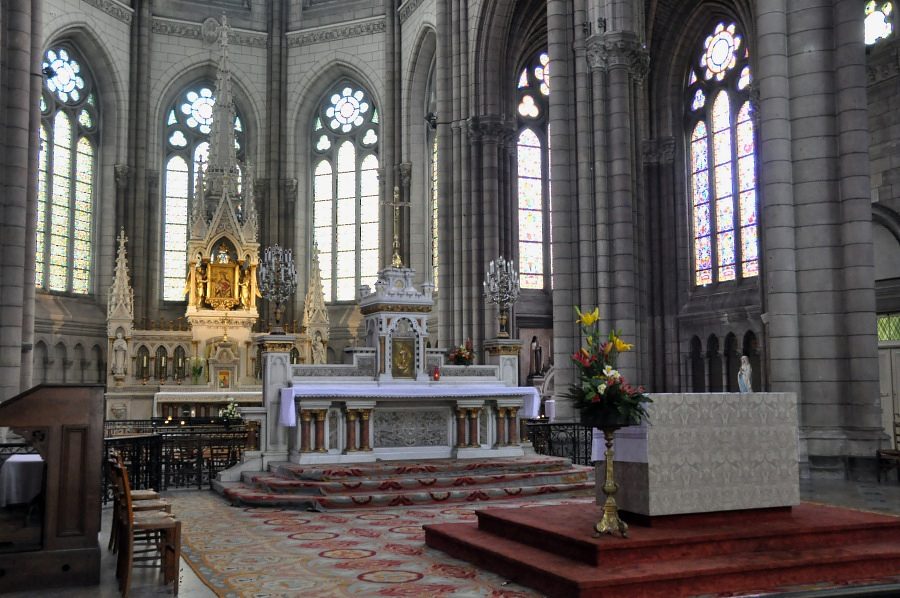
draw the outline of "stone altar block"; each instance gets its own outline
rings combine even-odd
[[[655,516],[791,506],[800,503],[798,456],[799,439],[797,402],[795,393],[680,393],[676,394],[652,394],[653,403],[648,406],[649,422],[617,431],[615,443],[615,477],[620,489],[615,497],[620,509],[645,516]],[[603,461],[597,463],[598,500],[605,500],[601,487],[604,476]],[[594,452],[597,459],[596,430]]]

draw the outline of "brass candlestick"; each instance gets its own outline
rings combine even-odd
[[[603,428],[606,448],[605,454],[606,464],[606,474],[604,483],[602,488],[607,497],[603,507],[603,515],[600,521],[594,527],[599,534],[611,534],[620,533],[623,538],[627,538],[627,524],[619,517],[617,505],[614,496],[618,489],[618,485],[614,480],[613,456],[614,458],[613,444],[616,428]]]

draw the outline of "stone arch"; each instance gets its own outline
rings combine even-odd
[[[708,378],[707,388],[709,392],[721,392],[723,389],[723,369],[722,356],[720,352],[719,339],[715,334],[711,334],[707,340],[707,347],[706,354]]]
[[[724,357],[726,384],[725,390],[728,392],[739,392],[737,377],[740,366],[740,359],[741,353],[738,348],[738,343],[737,338],[734,332],[729,332],[725,338],[723,359]]]
[[[695,336],[690,340],[689,351],[689,364],[691,375],[691,392],[706,392],[706,375],[705,377],[706,365],[702,353],[702,344],[699,336]]]
[[[744,334],[742,346],[742,354],[748,357],[750,361],[752,369],[752,387],[755,392],[763,392],[762,382],[761,357],[759,341],[755,331],[749,330]]]
[[[47,383],[47,373],[51,357],[50,357],[47,345],[42,339],[36,342],[33,355],[33,381],[34,385]]]
[[[105,363],[103,357],[103,352],[101,348],[98,344],[94,344],[90,351],[93,377],[93,382],[102,383],[105,381]]]
[[[84,347],[79,341],[73,348],[73,354],[71,374],[71,382],[78,383],[93,382],[89,376],[88,368],[89,364]]]
[[[52,359],[53,367],[48,368],[48,382],[64,383],[69,382],[68,370],[70,365],[67,347],[61,340],[54,345]]]

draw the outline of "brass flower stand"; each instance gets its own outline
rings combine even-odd
[[[605,480],[602,488],[607,497],[603,507],[603,515],[600,521],[594,527],[599,534],[614,534],[619,533],[623,538],[627,538],[628,525],[619,517],[617,504],[614,497],[618,489],[618,484],[614,481],[613,460],[614,455],[613,444],[616,428],[602,428],[604,434],[606,449],[605,453],[606,465]]]

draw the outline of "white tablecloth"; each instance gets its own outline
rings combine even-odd
[[[40,455],[34,454],[12,455],[0,468],[0,508],[7,505],[28,503],[40,493],[42,488],[44,463]]]
[[[524,418],[535,418],[539,415],[540,395],[535,387],[518,387],[466,384],[453,385],[431,384],[427,385],[411,384],[396,385],[340,384],[302,384],[281,390],[281,403],[280,424],[289,426],[296,425],[296,419],[287,412],[291,397],[349,398],[354,397],[362,398],[425,397],[433,398],[498,397],[523,397],[523,405],[520,415]]]

